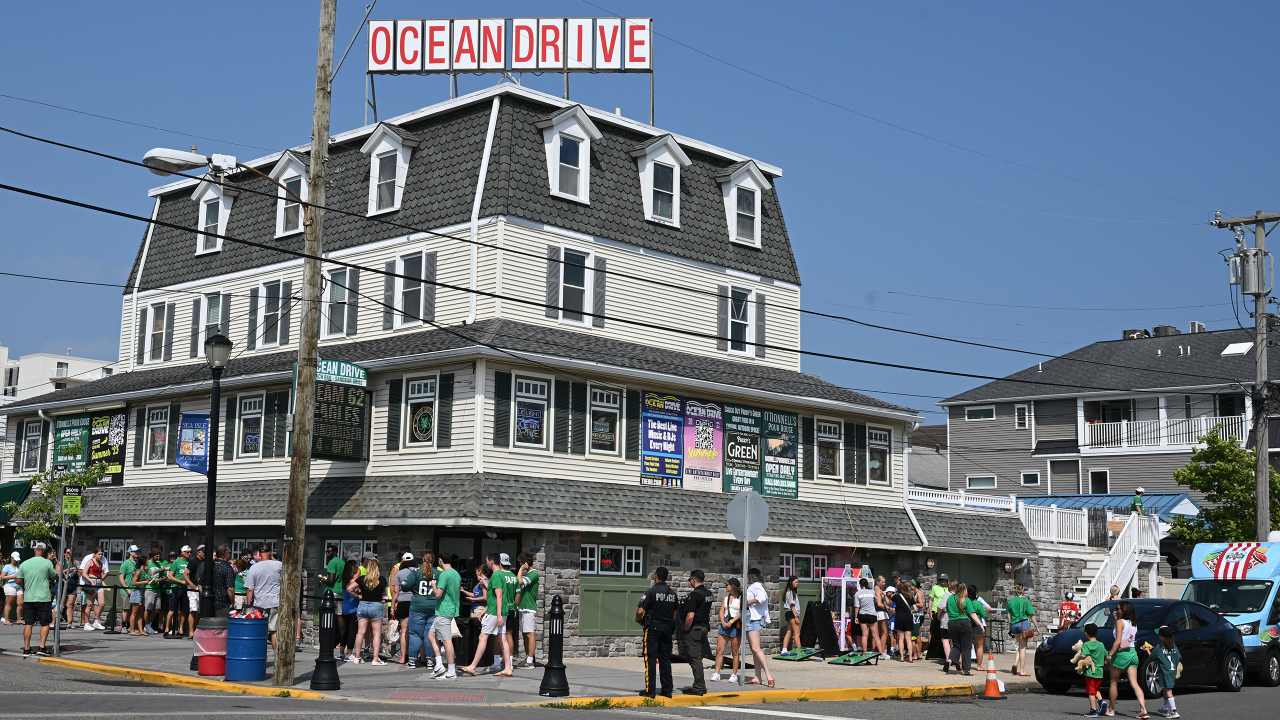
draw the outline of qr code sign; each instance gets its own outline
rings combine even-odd
[[[708,420],[695,420],[694,448],[701,450],[714,450],[714,425],[712,421]]]

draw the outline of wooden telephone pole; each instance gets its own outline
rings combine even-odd
[[[302,310],[297,366],[296,394],[293,419],[293,440],[283,543],[282,570],[273,682],[275,686],[292,687],[294,683],[295,634],[300,611],[302,563],[305,549],[308,484],[310,477],[320,317],[321,271],[318,259],[322,246],[322,208],[325,203],[325,182],[324,163],[329,142],[331,95],[330,78],[333,59],[337,0],[321,0],[321,8],[309,176],[309,206],[306,210],[305,247],[301,304]]]

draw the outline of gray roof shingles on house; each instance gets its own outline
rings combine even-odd
[[[985,513],[980,515],[933,511],[913,508],[913,512],[927,540],[930,547],[976,550],[994,556],[1030,556],[1037,554],[1037,548],[1018,515],[1013,513]]]
[[[559,328],[539,326],[502,319],[488,319],[469,325],[403,332],[374,339],[322,345],[320,352],[324,358],[357,363],[472,347],[493,346],[519,354],[523,352],[658,373],[752,389],[765,389],[770,391],[908,413],[915,411],[861,394],[798,372],[669,350]],[[208,379],[208,372],[203,364],[186,364],[177,366],[123,373],[0,407],[0,413],[19,411],[25,406],[92,398],[155,389]],[[224,380],[250,375],[290,371],[297,353],[285,351],[232,359],[223,375]]]
[[[941,404],[1086,393],[1125,392],[1142,389],[1216,387],[1226,391],[1234,384],[1239,393],[1239,383],[1252,383],[1255,373],[1254,353],[1222,358],[1221,353],[1229,344],[1252,342],[1251,334],[1241,328],[1211,332],[1148,338],[1098,342],[946,399]],[[1280,372],[1280,354],[1273,353],[1268,357],[1271,377]]]
[[[761,249],[730,243],[721,190],[714,177],[734,163],[687,147],[693,165],[681,171],[681,229],[645,221],[637,162],[628,152],[651,137],[604,121],[596,123],[605,137],[592,143],[589,205],[550,196],[542,131],[533,124],[554,107],[511,95],[503,95],[481,210],[482,217],[505,214],[794,284],[801,283],[775,190],[762,193]],[[332,145],[327,163],[327,206],[356,215],[326,213],[324,220],[324,250],[332,251],[405,235],[409,230],[378,222],[381,218],[423,231],[469,221],[492,101],[482,97],[467,105],[388,128],[422,141],[412,154],[400,210],[366,219],[370,160],[359,151],[367,136],[363,135]],[[293,255],[224,241],[222,251],[195,256],[198,206],[191,198],[194,187],[185,186],[161,196],[158,219],[190,230],[154,227],[140,285],[152,289],[244,270],[292,259]],[[295,251],[303,250],[303,233],[275,239],[276,187],[256,174],[244,172],[231,176],[231,183],[246,190],[236,197],[227,220],[226,235]],[[125,293],[131,292],[142,257],[141,242]],[[297,153],[306,162],[309,153]]]

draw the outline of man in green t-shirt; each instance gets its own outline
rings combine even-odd
[[[130,635],[139,635],[137,617],[142,614],[142,594],[140,590],[135,591],[134,580],[138,567],[138,546],[130,545],[127,552],[127,556],[118,569],[118,579],[126,594],[126,604],[122,622],[122,630],[128,627]]]
[[[939,611],[941,602],[945,597],[948,591],[947,587],[949,579],[948,575],[944,573],[938,576],[938,580],[931,588],[929,594],[929,608],[931,613],[935,613]]]
[[[519,619],[519,630],[523,634],[526,654],[526,658],[522,667],[535,668],[536,611],[539,591],[540,573],[532,567],[537,557],[526,551],[516,558],[518,563],[516,602]]]
[[[1145,491],[1143,487],[1138,487],[1135,492],[1135,494],[1130,503],[1131,512],[1138,515],[1144,514],[1144,505],[1143,496]]]
[[[338,601],[341,602],[342,590],[342,576],[345,566],[345,560],[339,556],[339,550],[337,546],[333,545],[329,545],[326,550],[327,559],[326,572],[331,578],[331,582],[326,587],[332,591],[337,597]],[[238,588],[237,592],[242,592]]]
[[[159,546],[153,546],[145,569],[146,575],[146,583],[144,591],[144,605],[146,616],[146,623],[143,628],[143,634],[148,635],[163,632],[159,624],[162,608],[165,604],[164,582],[163,578],[167,570],[163,556],[163,549]]]
[[[486,612],[482,619],[482,634],[471,665],[460,669],[464,674],[475,675],[476,666],[483,655],[492,636],[499,636],[501,644],[503,669],[495,675],[509,677],[513,675],[510,644],[505,631],[506,617],[514,605],[514,599],[507,589],[514,586],[516,581],[513,574],[503,568],[501,561],[501,554],[496,552],[487,554],[486,565],[490,572],[489,587]]]
[[[52,597],[49,584],[57,579],[57,572],[52,562],[45,557],[48,547],[43,543],[36,543],[33,557],[22,562],[18,567],[15,580],[22,587],[24,595],[23,618],[24,627],[23,631],[24,645],[23,658],[34,654],[30,646],[32,627],[37,623],[41,624],[40,637],[40,645],[35,654],[46,656],[50,655],[46,646],[49,627],[52,622]]]
[[[191,557],[191,549],[189,545],[183,545],[180,556],[172,560],[165,576],[168,582],[169,597],[166,638],[177,637],[183,637],[183,629],[188,617],[187,588],[183,575]]]
[[[436,657],[436,667],[431,677],[450,679],[456,678],[455,655],[452,638],[452,629],[454,620],[460,613],[460,575],[452,566],[456,559],[454,553],[442,552],[437,559],[439,569],[434,586],[436,605],[433,625],[428,634],[428,638]],[[447,671],[445,667],[447,659]]]

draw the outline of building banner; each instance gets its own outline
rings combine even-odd
[[[647,391],[643,394],[641,420],[641,485],[683,488],[683,450],[681,438],[684,419],[682,398],[668,394]]]
[[[92,413],[86,413],[56,417],[54,423],[54,464],[66,472],[80,472],[92,465],[104,462],[108,467],[98,485],[123,485],[127,421],[127,412],[122,408]]]
[[[176,462],[178,466],[194,472],[208,475],[210,417],[209,413],[183,413],[181,418]]]
[[[730,404],[724,404],[724,461],[723,492],[735,494],[740,491],[749,489],[758,492],[762,491],[762,424],[763,410]]]
[[[760,494],[767,496],[794,498],[798,497],[797,451],[798,445],[798,418],[797,414],[765,410],[763,414],[765,445],[765,454],[763,466],[763,487]]]
[[[724,418],[724,405],[710,401],[686,400],[684,406],[683,448],[684,456],[684,486],[688,489],[713,491],[719,488],[723,474]]]

